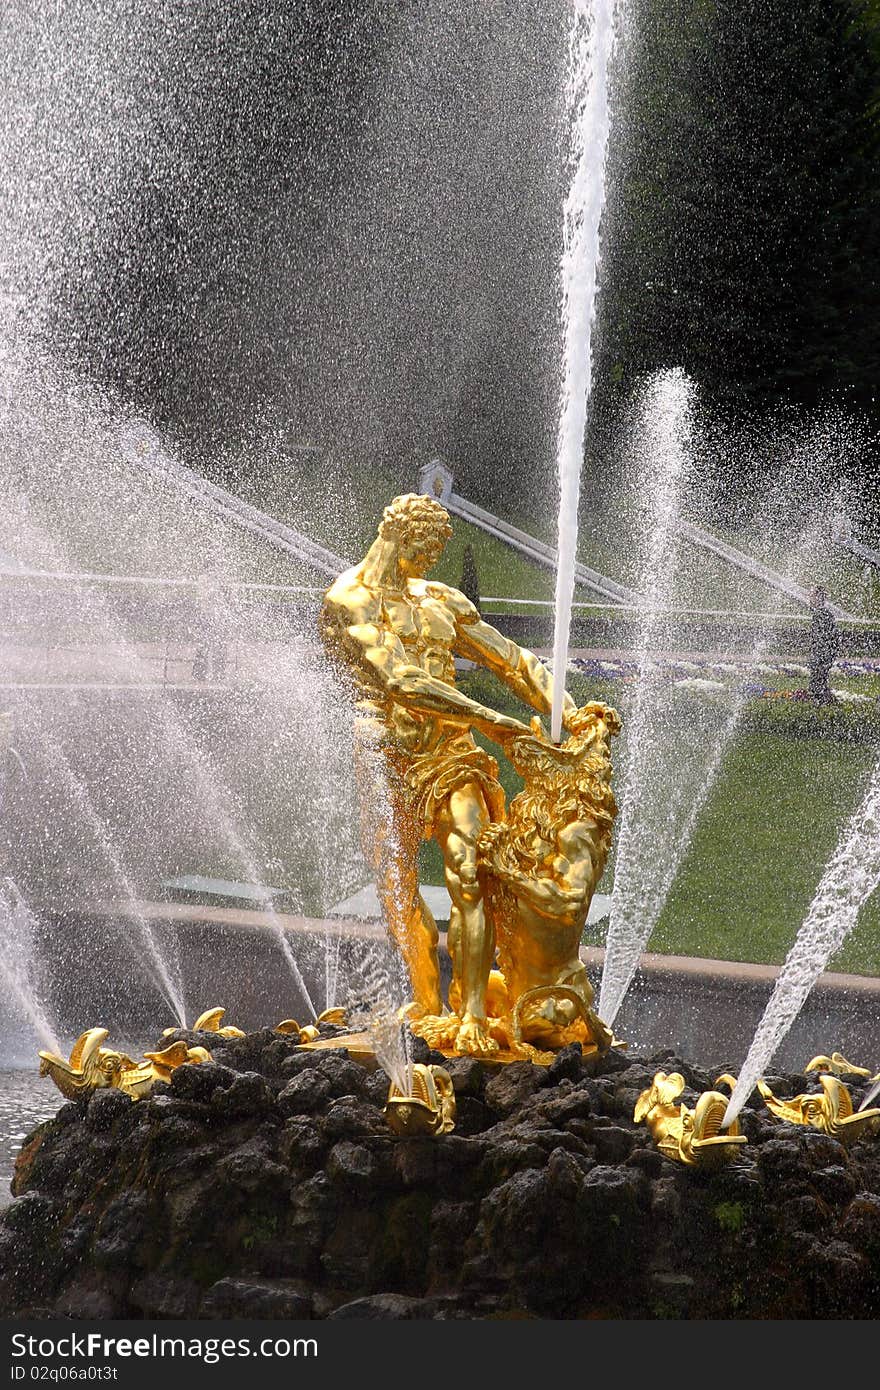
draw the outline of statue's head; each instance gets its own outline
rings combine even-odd
[[[394,544],[401,569],[408,575],[423,577],[439,559],[452,532],[449,514],[437,500],[427,495],[409,493],[396,497],[384,510],[378,533],[381,539]]]

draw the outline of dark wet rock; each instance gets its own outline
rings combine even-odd
[[[482,1096],[487,1077],[487,1067],[476,1057],[455,1057],[446,1060],[445,1066],[451,1077],[457,1100],[464,1096],[478,1098]]]
[[[388,1127],[381,1112],[374,1106],[352,1095],[344,1095],[330,1103],[322,1122],[323,1133],[328,1142],[348,1136],[360,1136],[372,1134],[388,1135]]]
[[[295,1037],[279,1035],[263,1049],[260,1060],[262,1069],[266,1075],[273,1076],[284,1074],[283,1070],[290,1058],[302,1055],[297,1053],[298,1041]]]
[[[417,1064],[447,1066],[447,1060],[442,1053],[431,1048],[426,1041],[413,1033],[410,1037],[410,1053],[412,1061]]]
[[[550,1097],[541,1101],[537,1113],[551,1122],[554,1126],[561,1127],[573,1119],[586,1119],[592,1115],[592,1107],[589,1092],[585,1086],[571,1087],[570,1083],[566,1083],[566,1088],[558,1088]]]
[[[846,1167],[848,1160],[848,1152],[844,1144],[836,1138],[821,1131],[806,1127],[799,1131],[800,1142],[806,1160],[810,1167],[817,1169],[832,1167]]]
[[[279,1159],[295,1169],[312,1171],[320,1162],[326,1147],[322,1133],[317,1122],[311,1116],[296,1115],[286,1121],[279,1137],[278,1146]]]
[[[152,1203],[148,1194],[141,1191],[123,1191],[105,1209],[98,1222],[92,1245],[92,1259],[95,1265],[103,1269],[124,1269],[131,1260],[131,1251],[142,1241],[148,1238],[152,1211]]]
[[[257,1136],[241,1147],[218,1159],[213,1166],[213,1174],[217,1183],[239,1193],[258,1193],[263,1196],[274,1191],[286,1193],[289,1183],[288,1170],[268,1156],[261,1138]]]
[[[741,1112],[748,1143],[735,1162],[713,1173],[677,1166],[659,1154],[646,1127],[633,1123],[633,1100],[660,1069],[682,1071],[689,1100],[722,1069],[692,1066],[673,1051],[658,1064],[619,1053],[598,1063],[571,1048],[548,1069],[521,1062],[502,1067],[467,1058],[448,1059],[458,1106],[458,1128],[436,1139],[394,1136],[382,1115],[389,1078],[356,1065],[343,1051],[297,1053],[288,1041],[267,1030],[246,1040],[222,1040],[215,1063],[180,1069],[147,1100],[134,1103],[109,1090],[61,1107],[57,1118],[37,1127],[23,1145],[16,1176],[17,1199],[0,1219],[0,1316],[40,1309],[46,1317],[149,1318],[302,1317],[839,1318],[880,1317],[880,1143],[868,1138],[846,1148],[828,1134],[779,1122],[760,1104]],[[789,1097],[809,1087],[804,1078],[780,1077],[773,1089]]]
[[[294,1049],[286,1054],[278,1065],[278,1072],[285,1077],[291,1077],[305,1071],[314,1070],[317,1064],[318,1054],[314,1052],[304,1051],[298,1051]]]
[[[211,1286],[204,1295],[200,1309],[200,1317],[215,1319],[247,1318],[252,1319],[309,1319],[312,1315],[312,1301],[309,1295],[288,1282],[240,1278],[224,1278]]]
[[[837,1206],[845,1206],[855,1194],[857,1187],[856,1177],[846,1168],[838,1163],[819,1169],[814,1169],[810,1178],[811,1186],[821,1199],[830,1204]]]
[[[655,1317],[680,1320],[689,1318],[696,1291],[696,1279],[691,1275],[674,1271],[656,1271],[650,1275],[650,1306]]]
[[[129,1301],[146,1318],[191,1318],[196,1316],[201,1300],[201,1290],[195,1281],[166,1274],[155,1274],[151,1273],[136,1281],[131,1288]]]
[[[58,1312],[62,1317],[75,1319],[100,1320],[117,1318],[125,1315],[126,1307],[120,1299],[118,1289],[114,1289],[111,1279],[95,1271],[83,1271],[82,1275],[73,1282],[59,1300]]]
[[[440,1200],[434,1203],[431,1211],[429,1265],[432,1272],[432,1282],[457,1287],[460,1283],[460,1275],[468,1242],[478,1222],[479,1204],[474,1201]]]
[[[759,1167],[766,1181],[783,1184],[795,1182],[804,1183],[810,1174],[803,1146],[798,1136],[771,1139],[761,1147],[758,1156]]]
[[[860,1191],[855,1196],[847,1208],[840,1226],[841,1236],[855,1247],[864,1251],[867,1257],[876,1264],[880,1259],[880,1197],[877,1193]]]
[[[825,1229],[829,1221],[828,1207],[814,1195],[804,1194],[790,1197],[783,1200],[780,1207],[780,1213],[783,1225],[790,1230],[812,1233]]]
[[[384,1166],[380,1158],[366,1146],[349,1140],[340,1140],[330,1151],[326,1164],[326,1173],[334,1185],[341,1185],[353,1192],[368,1192],[376,1186]]]
[[[486,1083],[484,1093],[485,1104],[497,1115],[508,1115],[518,1108],[538,1089],[541,1079],[541,1070],[528,1062],[514,1062],[507,1066],[499,1067]]]
[[[364,1100],[367,1096],[366,1075],[365,1069],[347,1057],[334,1051],[321,1057],[316,1064],[316,1072],[327,1079],[330,1087],[330,1095],[336,1098],[352,1095]]]
[[[464,1136],[470,1136],[480,1134],[491,1126],[495,1118],[486,1106],[479,1100],[470,1095],[465,1094],[457,1098],[455,1128],[457,1134]]]
[[[273,1107],[274,1097],[266,1081],[260,1073],[253,1071],[246,1071],[235,1076],[230,1085],[215,1090],[212,1096],[212,1106],[219,1115],[233,1117],[263,1115]]]
[[[816,1242],[813,1252],[814,1261],[813,1280],[815,1295],[825,1310],[824,1317],[851,1317],[855,1314],[864,1316],[864,1302],[870,1286],[876,1279],[869,1259],[847,1242],[833,1239]]]
[[[624,1162],[631,1154],[635,1140],[632,1131],[615,1125],[593,1129],[592,1138],[598,1160],[601,1164],[619,1164]]]
[[[321,1110],[329,1099],[331,1092],[330,1081],[322,1074],[312,1067],[296,1072],[277,1097],[277,1108],[286,1116],[314,1113]]]
[[[336,1320],[355,1319],[422,1319],[433,1316],[431,1312],[426,1310],[425,1300],[394,1293],[384,1293],[362,1297],[341,1305],[329,1314],[330,1319]]]
[[[627,1167],[635,1167],[652,1179],[660,1178],[664,1168],[664,1158],[655,1147],[644,1146],[634,1148],[625,1161]],[[604,1161],[608,1161],[607,1154]]]
[[[196,1065],[189,1065],[176,1068],[171,1077],[170,1087],[171,1095],[191,1101],[208,1102],[217,1089],[228,1090],[235,1080],[236,1073],[227,1067],[215,1062]]]
[[[380,1109],[384,1107],[388,1097],[390,1086],[389,1077],[378,1068],[374,1073],[366,1072],[364,1084],[364,1098]]]
[[[546,1069],[541,1079],[546,1086],[554,1086],[562,1079],[579,1080],[583,1073],[583,1056],[582,1049],[579,1043],[573,1043],[559,1051],[552,1062]]]
[[[427,1188],[437,1183],[442,1160],[442,1155],[433,1139],[426,1137],[401,1138],[395,1145],[392,1160],[394,1170],[401,1185],[405,1188]]]
[[[125,1124],[133,1122],[135,1101],[114,1087],[95,1091],[90,1098],[85,1114],[85,1123],[88,1129],[95,1133],[103,1133],[112,1129],[119,1123]]]

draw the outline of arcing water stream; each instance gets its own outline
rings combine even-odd
[[[0,976],[6,1001],[19,1016],[30,1025],[43,1047],[56,1052],[62,1050],[42,1003],[36,956],[36,923],[15,882],[6,876],[0,882]]]
[[[581,469],[592,371],[592,329],[595,313],[600,243],[600,224],[605,198],[605,159],[609,124],[608,103],[608,76],[614,41],[614,0],[574,0],[566,97],[570,120],[570,159],[574,171],[564,210],[564,240],[561,267],[564,355],[562,396],[557,445],[559,483],[558,553],[553,664],[555,674],[550,736],[556,743],[561,739],[563,699],[573,597]]]
[[[614,1021],[673,880],[686,839],[681,822],[690,807],[699,809],[700,782],[683,781],[679,748],[673,754],[678,773],[674,786],[668,772],[671,761],[669,711],[658,687],[661,678],[652,656],[663,643],[667,610],[673,606],[676,560],[674,525],[678,516],[688,460],[693,388],[683,373],[667,372],[652,380],[643,397],[638,427],[639,491],[645,510],[642,524],[640,589],[647,603],[639,618],[637,646],[638,679],[634,707],[630,713],[624,801],[618,840],[617,858],[599,1006],[600,1016],[610,1024]],[[711,721],[712,710],[706,705],[705,712]]]

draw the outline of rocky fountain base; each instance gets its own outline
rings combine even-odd
[[[688,1105],[715,1077],[666,1052],[644,1060],[612,1049],[597,1072],[570,1046],[547,1069],[524,1062],[495,1068],[468,1057],[445,1062],[457,1093],[456,1131],[431,1138],[399,1138],[382,1117],[389,1080],[338,1051],[306,1052],[269,1029],[238,1038],[181,1034],[192,1045],[209,1043],[216,1062],[180,1068],[143,1101],[106,1089],[64,1106],[25,1140],[17,1166],[13,1201],[0,1226],[0,1311],[10,1317],[217,1318],[874,1318],[880,1315],[880,1141],[868,1137],[846,1147],[826,1134],[778,1121],[755,1095],[740,1117],[748,1141],[732,1164],[710,1173],[666,1161],[632,1111],[659,1066],[684,1074]],[[775,1091],[789,1095],[805,1088],[804,1076],[767,1078]],[[442,1061],[416,1039],[416,1060]]]

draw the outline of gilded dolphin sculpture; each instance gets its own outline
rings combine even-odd
[[[869,1069],[851,1063],[839,1052],[835,1051],[830,1056],[820,1055],[813,1058],[804,1068],[804,1073],[817,1072],[830,1072],[836,1075],[850,1074],[869,1078],[873,1081],[880,1080],[880,1075],[872,1076]]]
[[[849,1090],[836,1076],[822,1072],[818,1077],[822,1091],[801,1094],[787,1101],[778,1099],[762,1079],[757,1082],[757,1087],[768,1108],[777,1118],[799,1125],[810,1126],[829,1134],[846,1144],[876,1132],[880,1125],[880,1109],[873,1108],[855,1112]]]
[[[189,1048],[184,1041],[176,1041],[161,1051],[144,1053],[144,1060],[137,1062],[124,1053],[103,1046],[108,1036],[108,1029],[94,1028],[83,1033],[73,1046],[69,1061],[49,1051],[40,1051],[40,1076],[49,1076],[67,1099],[78,1100],[96,1089],[117,1088],[134,1100],[148,1095],[156,1081],[168,1081],[176,1067],[187,1063],[196,1064],[213,1061],[210,1052],[201,1047]]]
[[[295,1019],[284,1019],[276,1025],[273,1031],[284,1036],[298,1036],[301,1043],[305,1044],[316,1041],[320,1035],[319,1025],[323,1023],[339,1026],[346,1026],[347,1022],[346,1009],[337,1006],[325,1009],[317,1016],[316,1023],[301,1027]]]
[[[651,1087],[642,1092],[636,1104],[633,1118],[636,1123],[646,1122],[658,1149],[669,1159],[691,1166],[716,1167],[730,1160],[747,1141],[740,1131],[738,1120],[734,1120],[726,1131],[721,1128],[729,1099],[715,1090],[701,1093],[693,1110],[675,1102],[684,1090],[685,1082],[682,1074],[657,1072]]]
[[[109,1036],[109,1030],[102,1028],[92,1028],[81,1034],[72,1047],[69,1061],[52,1052],[40,1050],[40,1076],[50,1076],[65,1097],[74,1100],[95,1089],[118,1086],[122,1071],[135,1065],[127,1055],[104,1047],[103,1044]]]
[[[192,1026],[193,1031],[202,1031],[216,1033],[221,1036],[228,1037],[243,1037],[247,1035],[242,1030],[230,1025],[221,1026],[226,1010],[222,1008],[214,1008],[204,1011]]]
[[[450,1132],[454,1127],[456,1106],[452,1079],[444,1067],[434,1065],[415,1064],[412,1068],[412,1089],[407,1093],[392,1082],[384,1112],[389,1127],[400,1136],[436,1135]]]

